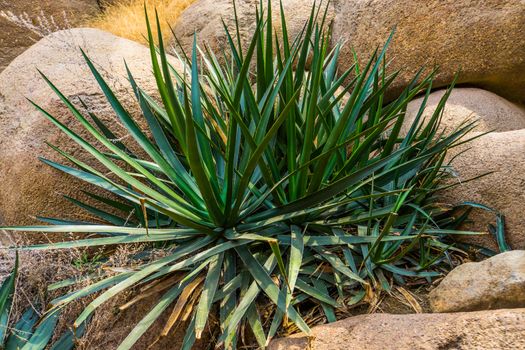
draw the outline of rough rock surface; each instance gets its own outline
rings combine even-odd
[[[436,77],[435,86],[444,85],[450,83],[455,73],[461,68],[460,83],[468,83],[488,89],[508,98],[521,101],[525,100],[525,41],[522,36],[525,31],[525,2],[513,0],[486,0],[452,1],[432,0],[424,1],[402,0],[335,0],[334,4],[336,13],[333,26],[333,39],[347,42],[341,54],[341,67],[347,67],[353,63],[352,47],[356,50],[361,59],[367,59],[378,45],[382,46],[396,25],[396,32],[392,43],[389,48],[388,58],[394,59],[390,67],[393,71],[402,67],[402,71],[394,83],[398,90],[406,85],[421,66],[432,67],[439,64],[440,72]]]
[[[299,334],[286,338],[276,340],[270,343],[269,350],[328,350],[365,349],[369,350],[398,349],[425,350],[460,349],[464,350],[485,349],[525,349],[525,309],[502,310],[440,314],[412,314],[408,315],[374,314],[357,316],[333,323],[312,328],[313,336],[310,340],[305,334]]]
[[[444,201],[454,205],[467,201],[478,202],[503,213],[506,218],[505,224],[507,238],[514,249],[525,249],[525,223],[522,218],[522,214],[525,210],[525,177],[523,167],[525,163],[525,108],[488,91],[475,88],[455,88],[449,98],[442,114],[442,128],[450,132],[466,120],[477,121],[477,126],[468,137],[479,136],[479,133],[492,132],[452,150],[449,159],[461,152],[466,151],[452,161],[456,177],[452,180],[459,185],[443,193]],[[467,236],[460,238],[465,241],[497,250],[498,248],[494,239],[488,232],[488,225],[495,223],[495,214],[477,208],[471,215],[470,220],[464,225],[465,229],[488,233],[482,236]],[[402,133],[407,131],[417,114],[423,100],[423,96],[409,103]],[[431,116],[445,91],[441,90],[430,94],[422,117],[427,118]],[[466,180],[491,172],[491,174],[471,182]]]
[[[231,34],[235,35],[235,26],[233,2],[229,0],[197,0],[182,13],[174,27],[175,33],[185,51],[191,52],[194,32],[196,32],[199,43],[208,45],[220,57],[224,49],[229,48],[222,21],[226,23]],[[282,0],[283,8],[287,18],[287,29],[291,39],[295,38],[303,28],[310,15],[314,0]],[[241,42],[245,50],[248,46],[255,27],[255,12],[260,0],[237,0],[236,6],[240,27]],[[280,19],[279,0],[272,0],[272,16],[275,28],[280,28]],[[334,16],[333,7],[331,4],[326,18],[329,23]]]
[[[97,0],[42,0],[38,1],[18,0],[0,0],[0,72],[16,57],[41,38],[42,36],[54,31],[71,27],[78,25],[90,17],[100,13],[100,8]]]
[[[441,123],[441,128],[451,131],[460,125],[466,120],[477,120],[476,132],[480,132],[495,131],[499,132],[525,129],[525,108],[509,101],[491,92],[475,88],[455,88],[449,97],[445,106]],[[430,94],[427,101],[422,117],[426,119],[431,117],[446,90],[440,90]],[[419,97],[408,104],[404,125],[406,129],[411,125],[417,114],[425,97]]]
[[[525,250],[516,250],[499,254],[481,262],[471,262],[460,265],[450,272],[429,295],[430,306],[433,312],[453,312],[525,307]]]
[[[459,185],[443,193],[444,200],[448,203],[457,204],[467,201],[478,202],[497,210],[505,216],[505,229],[508,242],[513,249],[525,249],[525,222],[523,215],[525,211],[525,129],[490,133],[461,146],[455,152],[467,151],[452,161]],[[495,214],[477,209],[469,216],[469,222],[465,224],[465,229],[488,233],[488,224],[495,224]],[[480,236],[465,236],[466,241],[497,250],[497,246],[494,239],[490,234]],[[465,181],[490,172],[491,173],[473,181]]]
[[[156,90],[152,74],[148,49],[140,44],[94,29],[75,29],[57,32],[43,39],[14,60],[0,75],[0,224],[28,224],[34,222],[33,215],[86,218],[77,215],[80,211],[62,198],[61,194],[76,196],[81,195],[78,181],[45,165],[37,160],[37,155],[56,161],[65,162],[56,152],[45,145],[46,141],[83,160],[91,159],[71,140],[30,105],[26,98],[32,100],[82,136],[89,138],[88,132],[83,129],[39,75],[37,67],[67,96],[80,107],[78,97],[82,98],[89,108],[103,120],[109,122],[117,136],[127,137],[79,52],[82,47],[117,94],[132,113],[139,110],[128,82],[124,65],[125,59],[140,86],[150,93]]]

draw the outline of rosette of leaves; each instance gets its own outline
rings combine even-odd
[[[74,322],[76,327],[84,323],[100,306],[119,293],[138,286],[143,292],[131,304],[153,291],[164,293],[118,348],[128,350],[169,307],[172,311],[160,336],[168,334],[178,322],[189,321],[182,348],[188,349],[200,338],[212,314],[221,329],[216,344],[235,349],[242,324],[251,329],[258,344],[264,348],[283,322],[292,323],[302,332],[311,332],[302,310],[319,303],[328,321],[336,320],[336,310],[361,301],[368,290],[377,284],[387,286],[391,280],[402,283],[404,278],[430,278],[439,274],[448,245],[443,242],[445,236],[465,232],[455,231],[453,213],[439,204],[436,193],[450,173],[444,157],[449,149],[465,141],[463,136],[475,126],[468,122],[447,134],[437,131],[449,88],[430,119],[422,121],[426,98],[406,134],[400,135],[407,105],[418,94],[430,95],[434,74],[417,74],[407,88],[392,100],[385,95],[398,73],[387,73],[386,49],[392,37],[365,62],[340,73],[338,66],[341,45],[331,46],[324,7],[314,7],[299,36],[290,39],[284,14],[273,20],[270,1],[256,13],[256,28],[248,45],[242,48],[239,25],[225,29],[230,49],[220,55],[194,43],[192,52],[178,54],[186,70],[180,73],[170,65],[160,31],[157,47],[147,21],[152,65],[160,101],[147,94],[138,86],[129,69],[129,79],[148,128],[143,129],[121,103],[86,54],[86,62],[119,119],[131,137],[121,141],[95,114],[84,115],[47,77],[43,77],[81,125],[92,134],[97,143],[84,139],[35,103],[35,107],[108,171],[101,171],[52,145],[68,161],[66,165],[43,159],[46,164],[107,191],[111,196],[90,195],[101,207],[73,200],[101,220],[94,224],[41,217],[50,226],[10,227],[21,231],[96,233],[89,238],[34,246],[23,249],[57,249],[145,243],[144,254],[136,255],[137,267],[102,277],[97,281],[55,300],[48,312],[53,313],[76,299],[99,293]],[[152,248],[165,250],[162,258],[145,259]],[[275,308],[263,314],[257,306],[270,303]],[[128,142],[140,147],[140,152],[132,152]],[[273,21],[279,21],[280,31],[275,31]]]

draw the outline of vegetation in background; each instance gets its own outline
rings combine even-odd
[[[14,266],[12,271],[2,283],[0,287],[0,349],[9,349],[7,345],[17,341],[17,336],[14,332],[10,332],[8,327],[10,318],[11,317],[13,300],[16,287],[19,260],[17,254]],[[21,318],[25,320],[25,317]],[[12,345],[10,349],[13,349]]]
[[[22,314],[18,320],[10,320],[13,316],[13,302],[17,283],[19,262],[17,253],[13,269],[9,276],[5,279],[0,287],[0,349],[9,350],[41,350],[47,347],[53,335],[60,313],[56,313],[42,317],[36,309],[36,305],[30,305]],[[70,350],[74,348],[74,344],[75,336],[82,336],[85,327],[82,327],[77,330],[75,335],[71,330],[66,331],[59,339],[50,346],[49,350]]]
[[[105,7],[103,13],[89,22],[88,25],[114,34],[132,40],[143,43],[147,43],[147,32],[144,24],[144,5],[152,13],[155,9],[159,16],[161,31],[164,35],[165,40],[171,33],[170,26],[174,25],[180,15],[194,0],[119,0],[112,2]],[[155,36],[157,35],[156,28],[152,28]]]
[[[241,342],[241,329],[250,329],[257,343],[263,348],[281,327],[291,325],[309,334],[307,315],[318,304],[328,322],[336,321],[336,312],[367,299],[376,288],[389,289],[393,283],[403,284],[406,279],[430,280],[447,269],[448,236],[467,233],[455,230],[458,223],[450,208],[440,205],[437,193],[451,172],[444,159],[448,150],[461,142],[474,125],[469,122],[446,134],[437,131],[449,89],[428,121],[420,120],[427,98],[406,135],[399,135],[408,103],[418,94],[429,95],[435,71],[426,76],[419,74],[395,100],[385,101],[385,92],[398,75],[387,71],[386,46],[375,51],[368,63],[339,73],[337,63],[341,45],[331,48],[324,8],[314,8],[299,37],[289,40],[284,13],[280,18],[282,34],[274,34],[269,0],[265,10],[261,2],[252,39],[248,47],[241,47],[238,28],[226,29],[230,47],[226,60],[207,49],[194,46],[191,53],[180,52],[186,72],[178,72],[167,62],[161,25],[157,15],[158,47],[154,43],[153,30],[148,22],[148,41],[161,104],[141,90],[129,71],[129,79],[149,129],[144,131],[119,101],[87,56],[86,61],[116,114],[142,152],[138,154],[94,114],[84,115],[47,77],[43,77],[71,111],[72,115],[99,142],[90,143],[40,107],[34,106],[105,168],[102,172],[53,145],[69,164],[61,164],[42,158],[44,163],[107,191],[111,197],[90,196],[101,205],[73,202],[101,219],[96,223],[39,218],[50,225],[4,228],[22,231],[96,233],[84,239],[21,248],[26,249],[59,249],[145,243],[143,253],[135,255],[135,267],[108,273],[93,283],[54,300],[46,317],[55,317],[63,307],[80,298],[99,293],[75,321],[75,328],[84,325],[95,311],[109,299],[133,287],[141,291],[123,309],[152,294],[164,293],[118,348],[128,350],[169,307],[169,318],[159,338],[170,332],[177,323],[188,320],[183,349],[190,349],[208,324],[218,337],[213,341],[233,349]],[[167,253],[158,259],[150,252],[160,248]]]

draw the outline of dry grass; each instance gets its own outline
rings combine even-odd
[[[121,37],[127,38],[138,42],[145,43],[146,28],[144,14],[144,2],[149,12],[152,16],[156,8],[158,13],[161,25],[161,30],[166,39],[172,34],[169,25],[174,26],[179,16],[194,0],[121,0],[107,6],[103,14],[90,21],[89,26],[101,29]],[[156,28],[154,34],[156,36]]]
[[[94,276],[109,272],[114,268],[134,268],[137,261],[129,258],[138,252],[145,250],[141,245],[119,246],[106,262],[96,266],[90,265],[74,266],[73,262],[82,257],[83,250],[79,249],[48,251],[24,251],[20,253],[20,265],[11,326],[17,321],[28,307],[32,307],[39,315],[43,315],[47,305],[52,299],[90,284],[95,280],[87,279],[73,286],[51,291],[47,290],[49,284],[69,278],[79,278],[88,273]],[[158,301],[162,293],[157,293],[142,300],[126,310],[120,311],[119,307],[136,297],[139,290],[129,290],[108,301],[104,306],[95,312],[94,316],[88,324],[85,335],[77,341],[76,346],[77,350],[104,349],[116,349],[134,327]],[[185,334],[185,327],[178,327],[165,336],[158,338],[169,315],[167,314],[158,320],[144,336],[137,343],[136,349],[162,350],[180,347]],[[93,295],[67,305],[63,310],[53,337],[52,343],[58,339],[66,330],[70,329],[75,319],[96,295]],[[0,249],[0,282],[10,273],[14,263],[14,253],[5,249]],[[195,349],[203,349],[211,335],[206,334],[201,342],[195,344]],[[153,252],[156,258],[164,256],[167,252],[160,250]]]

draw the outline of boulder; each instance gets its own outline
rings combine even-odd
[[[505,217],[505,230],[507,241],[513,249],[525,249],[525,222],[523,218],[525,207],[525,129],[502,132],[496,132],[484,135],[455,149],[453,153],[465,152],[453,159],[452,164],[455,175],[455,181],[458,185],[443,192],[443,201],[454,205],[467,201],[478,202],[502,213]],[[487,211],[476,209],[471,214],[468,222],[464,224],[464,229],[488,233],[488,224],[495,224],[495,214]],[[495,239],[489,234],[481,236],[464,236],[465,241],[497,250]],[[487,175],[473,181],[465,181],[484,174]],[[473,132],[471,136],[477,136]]]
[[[525,309],[504,310],[437,314],[410,314],[406,315],[378,314],[363,315],[352,317],[333,323],[312,328],[312,338],[302,334],[298,334],[285,338],[272,341],[269,346],[269,350],[323,350],[327,349],[334,350],[353,349],[382,350],[386,348],[394,350],[399,349],[425,350],[460,349],[518,349],[525,348]]]
[[[362,60],[368,59],[376,47],[383,45],[395,26],[396,30],[387,58],[394,59],[390,65],[391,70],[402,69],[394,84],[392,93],[403,89],[421,66],[432,67],[439,64],[440,70],[435,81],[435,87],[441,86],[451,83],[455,73],[461,69],[458,83],[466,83],[485,88],[507,98],[519,101],[525,101],[525,41],[522,36],[525,31],[525,2],[512,0],[486,0],[452,1],[431,0],[425,1],[399,0],[333,0],[336,13],[333,24],[333,40],[347,42],[341,53],[341,68],[348,68],[353,62],[352,48],[356,50],[358,57]]]
[[[479,132],[495,131],[499,132],[525,129],[525,108],[509,101],[491,92],[475,88],[455,88],[452,92],[448,99],[443,112],[441,123],[441,129],[445,129],[450,132],[467,120],[477,121],[477,125],[474,131]],[[404,128],[407,132],[417,115],[424,98],[425,97],[418,97],[408,104],[407,111],[405,118]],[[440,90],[434,92],[429,95],[422,117],[426,119],[430,118],[438,105],[446,90]]]
[[[38,161],[37,155],[56,161],[65,162],[60,156],[46,145],[46,141],[83,160],[94,164],[91,157],[29,104],[26,98],[31,99],[83,137],[91,140],[89,133],[83,129],[39,75],[37,68],[41,70],[60,90],[80,107],[79,98],[83,99],[91,111],[111,126],[118,137],[127,137],[124,129],[116,117],[81,55],[78,47],[82,47],[98,68],[125,106],[129,107],[132,114],[138,115],[139,109],[127,79],[124,63],[126,61],[140,86],[150,94],[157,90],[152,71],[148,48],[136,43],[96,29],[73,29],[57,32],[44,38],[13,61],[0,75],[0,225],[29,224],[34,222],[33,215],[86,219],[86,215],[62,198],[62,194],[78,197],[86,185]],[[175,69],[180,69],[174,60]]]
[[[232,0],[197,0],[182,13],[174,26],[174,32],[186,52],[191,52],[194,34],[196,31],[199,45],[207,44],[218,56],[222,58],[222,52],[229,47],[222,20],[224,20],[231,34],[235,37],[235,21],[233,4]],[[283,7],[287,20],[287,28],[291,41],[301,32],[310,15],[314,0],[282,0]],[[248,47],[256,25],[255,20],[256,9],[259,5],[259,0],[237,0],[236,6],[239,22],[241,42],[244,49]],[[271,0],[274,28],[280,29],[280,13],[279,0]],[[330,23],[334,16],[333,5],[330,4],[327,14],[327,22]]]
[[[0,72],[16,57],[44,36],[60,29],[66,29],[81,24],[89,18],[100,13],[100,8],[97,0],[50,0],[38,1],[16,0],[0,0]]]
[[[451,159],[455,177],[452,181],[456,186],[442,193],[445,202],[454,205],[467,201],[478,202],[506,215],[506,231],[508,239],[515,249],[525,249],[524,225],[521,215],[525,209],[524,200],[525,177],[522,167],[525,162],[525,107],[509,101],[491,92],[475,88],[455,88],[451,94],[443,111],[441,127],[442,131],[450,132],[467,120],[476,121],[477,127],[466,137],[474,137],[489,131],[493,132],[451,150],[448,158]],[[460,240],[497,250],[498,248],[493,238],[488,232],[488,225],[496,223],[494,213],[476,209],[463,228],[487,233],[482,236],[465,236]],[[419,110],[424,97],[420,97],[409,103],[403,127],[401,133],[407,132]],[[440,90],[429,94],[426,108],[423,113],[423,118],[428,119],[432,114],[446,91]],[[469,183],[468,180],[490,172],[493,173]],[[454,157],[464,151],[460,156]]]
[[[481,262],[469,262],[461,265],[452,270],[429,295],[430,306],[433,312],[447,312],[470,311],[510,308],[525,308],[525,250],[516,250],[499,254]]]

